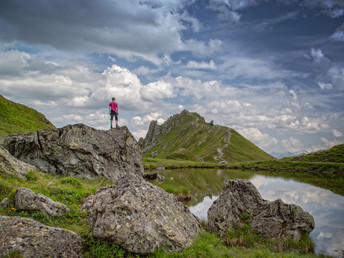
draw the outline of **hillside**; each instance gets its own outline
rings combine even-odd
[[[274,158],[246,139],[233,129],[226,127],[212,124],[214,122],[206,123],[203,117],[196,113],[192,113],[186,110],[171,117],[162,125],[158,125],[156,121],[152,121],[145,139],[140,139],[139,143],[143,152],[143,156],[147,158],[150,157],[167,159],[184,160],[212,162],[219,163],[226,163],[241,162],[257,160],[272,160]]]
[[[7,99],[0,95],[0,135],[6,135],[14,133],[26,133],[43,129],[48,128],[55,128],[55,126],[42,114],[35,110],[24,105],[19,104],[11,101]]]
[[[314,162],[327,162],[344,163],[344,144],[340,144],[333,147],[328,150],[321,151],[313,153],[297,156],[280,159],[283,161],[293,161]]]

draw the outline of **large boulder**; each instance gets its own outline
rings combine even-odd
[[[232,231],[239,227],[241,223],[245,222],[245,219],[249,218],[253,232],[267,238],[276,238],[281,239],[292,238],[299,241],[302,232],[308,233],[312,231],[314,227],[314,218],[307,212],[303,211],[301,207],[291,204],[286,204],[280,199],[271,202],[262,198],[259,192],[252,183],[247,180],[239,179],[228,181],[223,187],[223,191],[217,200],[213,204],[208,211],[208,221],[206,227],[208,231],[213,232],[224,238],[228,230]]]
[[[41,194],[38,194],[27,188],[22,187],[17,189],[15,194],[13,196],[14,205],[21,210],[34,210],[44,212],[51,216],[56,217],[61,216],[65,214],[70,212],[69,208],[65,205],[55,201]]]
[[[118,245],[130,252],[141,254],[148,254],[162,248],[168,252],[181,251],[192,244],[198,233],[202,231],[199,219],[189,211],[189,209],[180,202],[172,195],[146,181],[142,178],[133,174],[129,174],[117,180],[119,181],[114,185],[99,189],[97,193],[93,194],[83,201],[82,208],[87,210],[88,215],[87,220],[93,229],[93,237],[104,240]]]
[[[0,170],[4,173],[18,176],[22,178],[24,178],[29,171],[34,171],[38,169],[35,166],[31,165],[19,160],[12,156],[6,149],[1,146],[0,147]]]
[[[7,257],[7,255],[14,252],[18,252],[22,255],[21,257],[33,258],[40,257],[83,257],[83,240],[74,232],[58,228],[49,227],[42,224],[29,218],[17,217],[0,216],[0,257]]]
[[[129,172],[143,175],[142,155],[137,141],[126,127],[104,131],[94,129],[83,124],[77,124],[55,129],[47,129],[22,135],[16,134],[2,137],[0,144],[10,152],[15,157],[20,160],[36,166],[41,170],[50,173],[55,174],[86,177],[86,178],[105,177],[115,181],[121,176]]]

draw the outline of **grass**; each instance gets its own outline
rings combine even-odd
[[[280,252],[272,250],[269,246],[264,245],[257,248],[246,248],[242,246],[230,247],[228,246],[218,237],[216,235],[205,232],[200,234],[192,246],[186,249],[180,253],[172,253],[168,254],[162,251],[157,251],[147,257],[175,258],[182,257],[198,257],[200,258],[207,257],[211,258],[216,257],[261,257],[273,258],[278,257],[288,258],[309,257],[318,257],[317,255],[311,254],[303,254],[296,252],[286,251],[288,252]]]
[[[252,160],[270,160],[274,158],[246,139],[234,130],[227,127],[207,123],[199,114],[184,111],[171,117],[163,124],[159,126],[161,133],[155,137],[154,145],[150,146],[143,145],[144,155],[145,158],[152,158],[192,161],[196,162],[201,161],[215,163],[242,162]]]
[[[81,236],[86,242],[86,247],[84,253],[84,257],[133,257],[138,256],[128,252],[117,246],[104,241],[97,240],[92,237],[91,228],[87,225],[86,220],[87,212],[80,207],[81,201],[87,196],[94,193],[101,187],[113,184],[110,180],[104,179],[85,179],[70,177],[66,177],[38,172],[29,172],[24,180],[13,175],[7,175],[0,172],[0,201],[7,196],[10,200],[11,207],[7,208],[0,208],[0,214],[7,216],[17,216],[28,217],[49,226],[67,229],[75,232]],[[157,251],[148,257],[238,257],[239,253],[241,257],[254,257],[262,255],[262,257],[302,257],[294,253],[279,253],[269,249],[269,247],[262,246],[247,249],[242,247],[229,247],[215,235],[206,232],[199,235],[194,244],[182,252],[169,254],[162,251]],[[54,200],[64,204],[72,211],[60,217],[51,217],[42,212],[36,211],[25,211],[16,209],[13,205],[12,197],[18,187],[26,187],[38,193],[44,194]],[[8,257],[20,257],[20,254],[12,254]],[[182,192],[187,190],[180,188]]]
[[[302,254],[314,253],[315,245],[308,234],[303,234],[300,241],[295,241],[291,239],[282,240],[280,239],[266,239],[261,237],[254,232],[253,231],[251,225],[251,215],[246,212],[242,213],[241,221],[235,226],[234,230],[228,231],[225,240],[228,246],[239,246],[249,248],[256,248],[258,249],[262,247],[275,252],[292,252]]]
[[[7,135],[13,133],[26,133],[49,128],[56,128],[53,124],[47,120],[45,116],[37,111],[24,105],[18,104],[8,100],[1,95],[0,96],[0,135]]]
[[[311,153],[306,155],[302,155],[293,157],[284,158],[281,160],[286,161],[293,161],[314,162],[329,162],[340,163],[344,163],[344,144],[340,144],[333,147],[327,150],[315,152],[316,153]]]

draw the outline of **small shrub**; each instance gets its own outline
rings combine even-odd
[[[76,178],[71,177],[67,177],[62,179],[59,181],[61,184],[67,184],[71,185],[75,187],[81,188],[82,186],[82,185],[78,179]]]
[[[19,252],[21,251],[15,250],[14,251],[10,251],[5,257],[6,258],[23,258],[23,255]]]
[[[29,181],[36,181],[38,180],[40,175],[39,176],[39,172],[35,171],[30,171],[26,174],[25,178]]]
[[[126,253],[127,252],[116,245],[108,242],[97,240],[92,237],[88,239],[86,244],[88,245],[89,249],[85,256],[86,257],[108,258],[109,257],[125,257]]]

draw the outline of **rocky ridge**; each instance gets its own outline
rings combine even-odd
[[[14,134],[2,137],[0,143],[11,155],[20,160],[35,166],[39,169],[46,172],[54,174],[76,176],[91,178],[101,177],[105,177],[115,181],[120,177],[127,173],[133,173],[143,175],[142,155],[137,141],[126,127],[104,131],[94,129],[83,124],[77,124],[55,129],[47,129],[25,134]]]
[[[151,122],[145,138],[140,138],[139,143],[145,157],[150,157],[168,159],[187,160],[201,162],[226,163],[241,162],[257,160],[269,160],[274,158],[257,147],[234,130],[228,127],[218,125],[214,125],[212,120],[209,124],[199,114],[184,110],[179,114],[173,115],[162,124],[158,125],[156,120]]]

